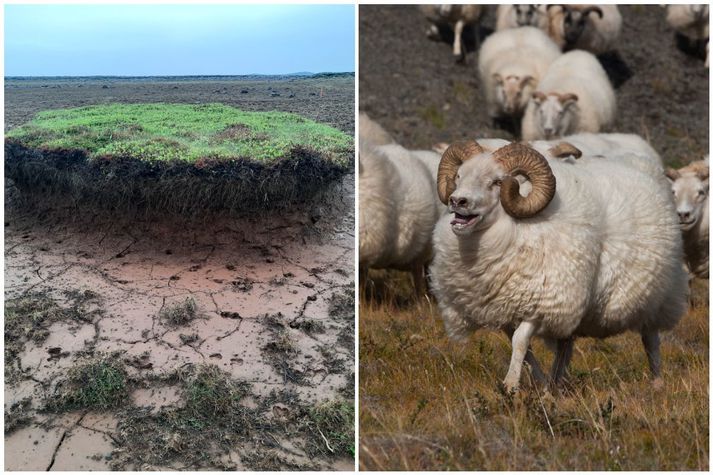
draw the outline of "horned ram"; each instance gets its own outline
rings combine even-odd
[[[615,158],[582,156],[574,163],[549,159],[523,143],[511,143],[491,152],[484,150],[476,141],[454,143],[444,153],[439,166],[437,184],[439,197],[453,215],[440,218],[433,233],[434,258],[430,267],[431,290],[436,296],[448,335],[459,340],[479,328],[502,329],[512,337],[512,355],[504,386],[509,392],[518,389],[523,361],[529,361],[535,375],[543,375],[529,346],[533,335],[557,341],[557,353],[551,374],[558,382],[571,357],[574,337],[603,338],[630,330],[640,333],[655,385],[661,385],[661,368],[659,332],[673,328],[686,310],[687,280],[681,261],[683,252],[678,222],[668,186],[662,181]],[[520,193],[522,176],[530,183],[530,193]]]

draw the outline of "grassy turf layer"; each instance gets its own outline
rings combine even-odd
[[[341,131],[294,114],[281,112],[248,112],[220,104],[193,105],[183,104],[111,104],[40,112],[34,120],[9,132],[7,137],[28,147],[46,150],[84,150],[90,159],[113,157],[132,158],[145,161],[165,161],[178,160],[193,162],[203,159],[251,159],[264,164],[286,156],[296,147],[312,149],[326,160],[341,165],[347,165],[352,147],[352,138]]]
[[[34,121],[8,133],[5,143],[5,173],[29,199],[60,196],[76,204],[88,205],[111,211],[141,211],[194,215],[207,211],[252,212],[267,209],[279,209],[309,199],[327,184],[350,170],[353,159],[353,138],[339,131],[292,114],[278,113],[249,113],[221,105],[180,105],[157,104],[127,105],[116,104],[40,113]]]

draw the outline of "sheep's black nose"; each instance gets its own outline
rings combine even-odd
[[[464,207],[468,204],[468,200],[465,198],[459,198],[451,196],[450,198],[450,202],[451,206],[456,207]]]
[[[690,212],[679,212],[678,214],[681,221],[688,221],[690,218]]]

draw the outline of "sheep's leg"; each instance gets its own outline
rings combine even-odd
[[[512,339],[512,351],[511,360],[508,372],[503,382],[505,389],[509,392],[514,392],[518,389],[523,363],[526,357],[529,347],[530,340],[536,329],[535,323],[525,321],[520,324],[513,334]]]
[[[464,50],[462,40],[462,34],[465,24],[464,20],[459,20],[455,25],[454,30],[454,34],[453,55],[456,57],[458,61],[462,61],[464,58]]]
[[[526,353],[524,361],[529,365],[532,375],[536,383],[539,384],[544,385],[548,383],[548,379],[539,363],[530,346],[528,345],[527,353]],[[512,339],[514,332],[511,330],[506,330],[506,335],[507,333],[509,339]]]
[[[558,339],[556,343],[557,345],[555,358],[552,365],[551,372],[551,377],[554,385],[559,385],[561,381],[566,374],[569,363],[572,358],[574,338],[569,338],[567,339]]]
[[[658,389],[664,386],[661,376],[660,340],[658,331],[644,329],[641,333],[641,337],[648,360],[651,373],[653,378],[652,382],[654,389]]]
[[[528,348],[527,352],[525,356],[525,361],[530,367],[532,375],[534,379],[537,384],[545,385],[548,382],[547,377],[543,371],[531,348]]]
[[[367,296],[368,274],[368,268],[367,266],[361,267],[360,265],[359,270],[359,291],[364,293],[363,295]]]
[[[426,279],[425,266],[420,262],[416,262],[413,266],[411,271],[416,295],[416,298],[419,299],[425,295],[426,291]]]

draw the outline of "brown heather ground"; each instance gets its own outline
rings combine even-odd
[[[522,391],[510,400],[497,389],[507,370],[511,346],[504,334],[482,331],[475,334],[466,345],[449,344],[435,304],[423,299],[416,303],[408,301],[409,290],[402,275],[376,273],[376,286],[382,298],[360,299],[360,469],[386,470],[707,470],[709,441],[708,392],[708,281],[696,281],[694,293],[697,304],[671,333],[664,334],[662,348],[665,388],[657,393],[651,387],[645,355],[638,336],[631,333],[601,341],[586,339],[577,341],[567,387],[552,395],[531,384],[526,374]],[[551,354],[540,341],[535,343],[535,352],[543,365],[551,364]]]

